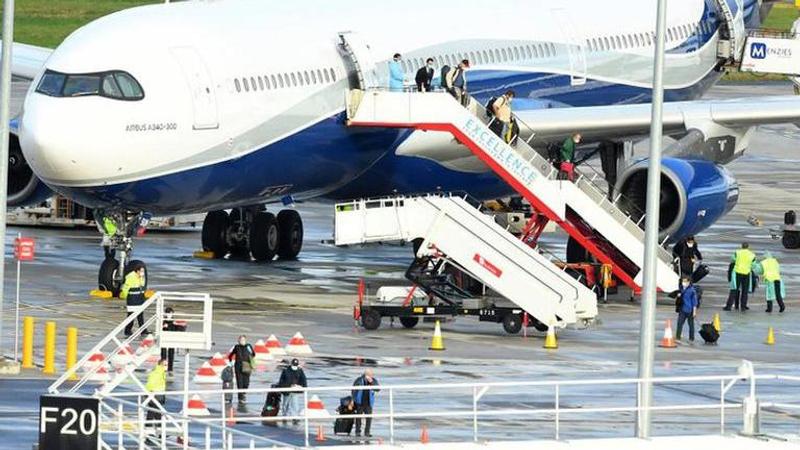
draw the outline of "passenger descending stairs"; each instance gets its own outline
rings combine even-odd
[[[644,232],[639,226],[643,219],[635,220],[610,201],[600,188],[581,175],[575,182],[556,180],[558,171],[530,145],[520,139],[513,147],[500,140],[489,128],[490,121],[481,107],[476,112],[463,107],[447,93],[425,93],[352,90],[347,97],[348,127],[378,127],[441,131],[450,133],[470,150],[521,195],[527,199],[536,210],[557,224],[576,240],[600,262],[611,265],[616,276],[637,292],[641,289],[644,252]],[[678,275],[673,271],[671,254],[659,246],[657,262],[657,286],[661,291],[672,292],[678,288]],[[478,104],[473,98],[472,105]]]
[[[428,195],[415,197],[396,197],[355,201],[337,204],[335,211],[335,245],[349,245],[395,241],[413,241],[418,238],[425,238],[416,256],[432,256],[446,259],[502,296],[516,304],[542,323],[550,326],[561,327],[581,321],[587,324],[597,316],[597,298],[595,293],[556,265],[547,255],[527,245],[463,198],[451,195]]]

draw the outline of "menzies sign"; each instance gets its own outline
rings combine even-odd
[[[776,73],[790,75],[800,75],[800,39],[756,37],[749,37],[745,47],[740,68],[741,71],[766,73]]]

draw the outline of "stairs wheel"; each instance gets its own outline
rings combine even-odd
[[[522,318],[520,314],[512,314],[514,313],[505,315],[502,323],[505,331],[510,334],[517,334],[521,331],[522,327]]]
[[[419,322],[419,318],[417,317],[400,317],[399,320],[403,327],[407,329],[413,329]]]

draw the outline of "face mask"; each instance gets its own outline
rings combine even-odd
[[[429,63],[428,62],[427,67],[432,68],[433,68],[433,63]]]
[[[688,283],[684,283],[682,284],[684,288],[687,288],[691,285]]]
[[[166,319],[170,320],[171,318],[172,320],[173,314],[171,313],[167,313],[166,315]]]
[[[246,341],[244,340],[240,340],[239,343],[241,345],[245,345],[246,343]]]
[[[693,243],[687,243],[687,247],[691,248],[695,245]]]
[[[291,369],[295,371],[297,371],[299,368],[299,366],[291,366]]]

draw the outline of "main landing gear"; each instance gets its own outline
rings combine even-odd
[[[133,239],[146,225],[150,218],[142,213],[133,213],[125,211],[95,210],[93,214],[98,227],[103,235],[104,259],[100,266],[98,277],[98,288],[103,291],[110,291],[114,297],[118,296],[125,277],[135,266],[140,265],[145,266],[145,289],[147,285],[147,269],[142,261],[131,259],[133,250]]]
[[[264,211],[261,206],[233,208],[230,213],[222,210],[209,212],[204,221],[202,231],[202,242],[203,250],[212,252],[215,258],[223,258],[229,254],[234,258],[251,258],[260,262],[269,262],[277,257],[283,260],[296,259],[302,248],[303,238],[303,224],[299,213],[294,210],[282,210],[277,215]]]

